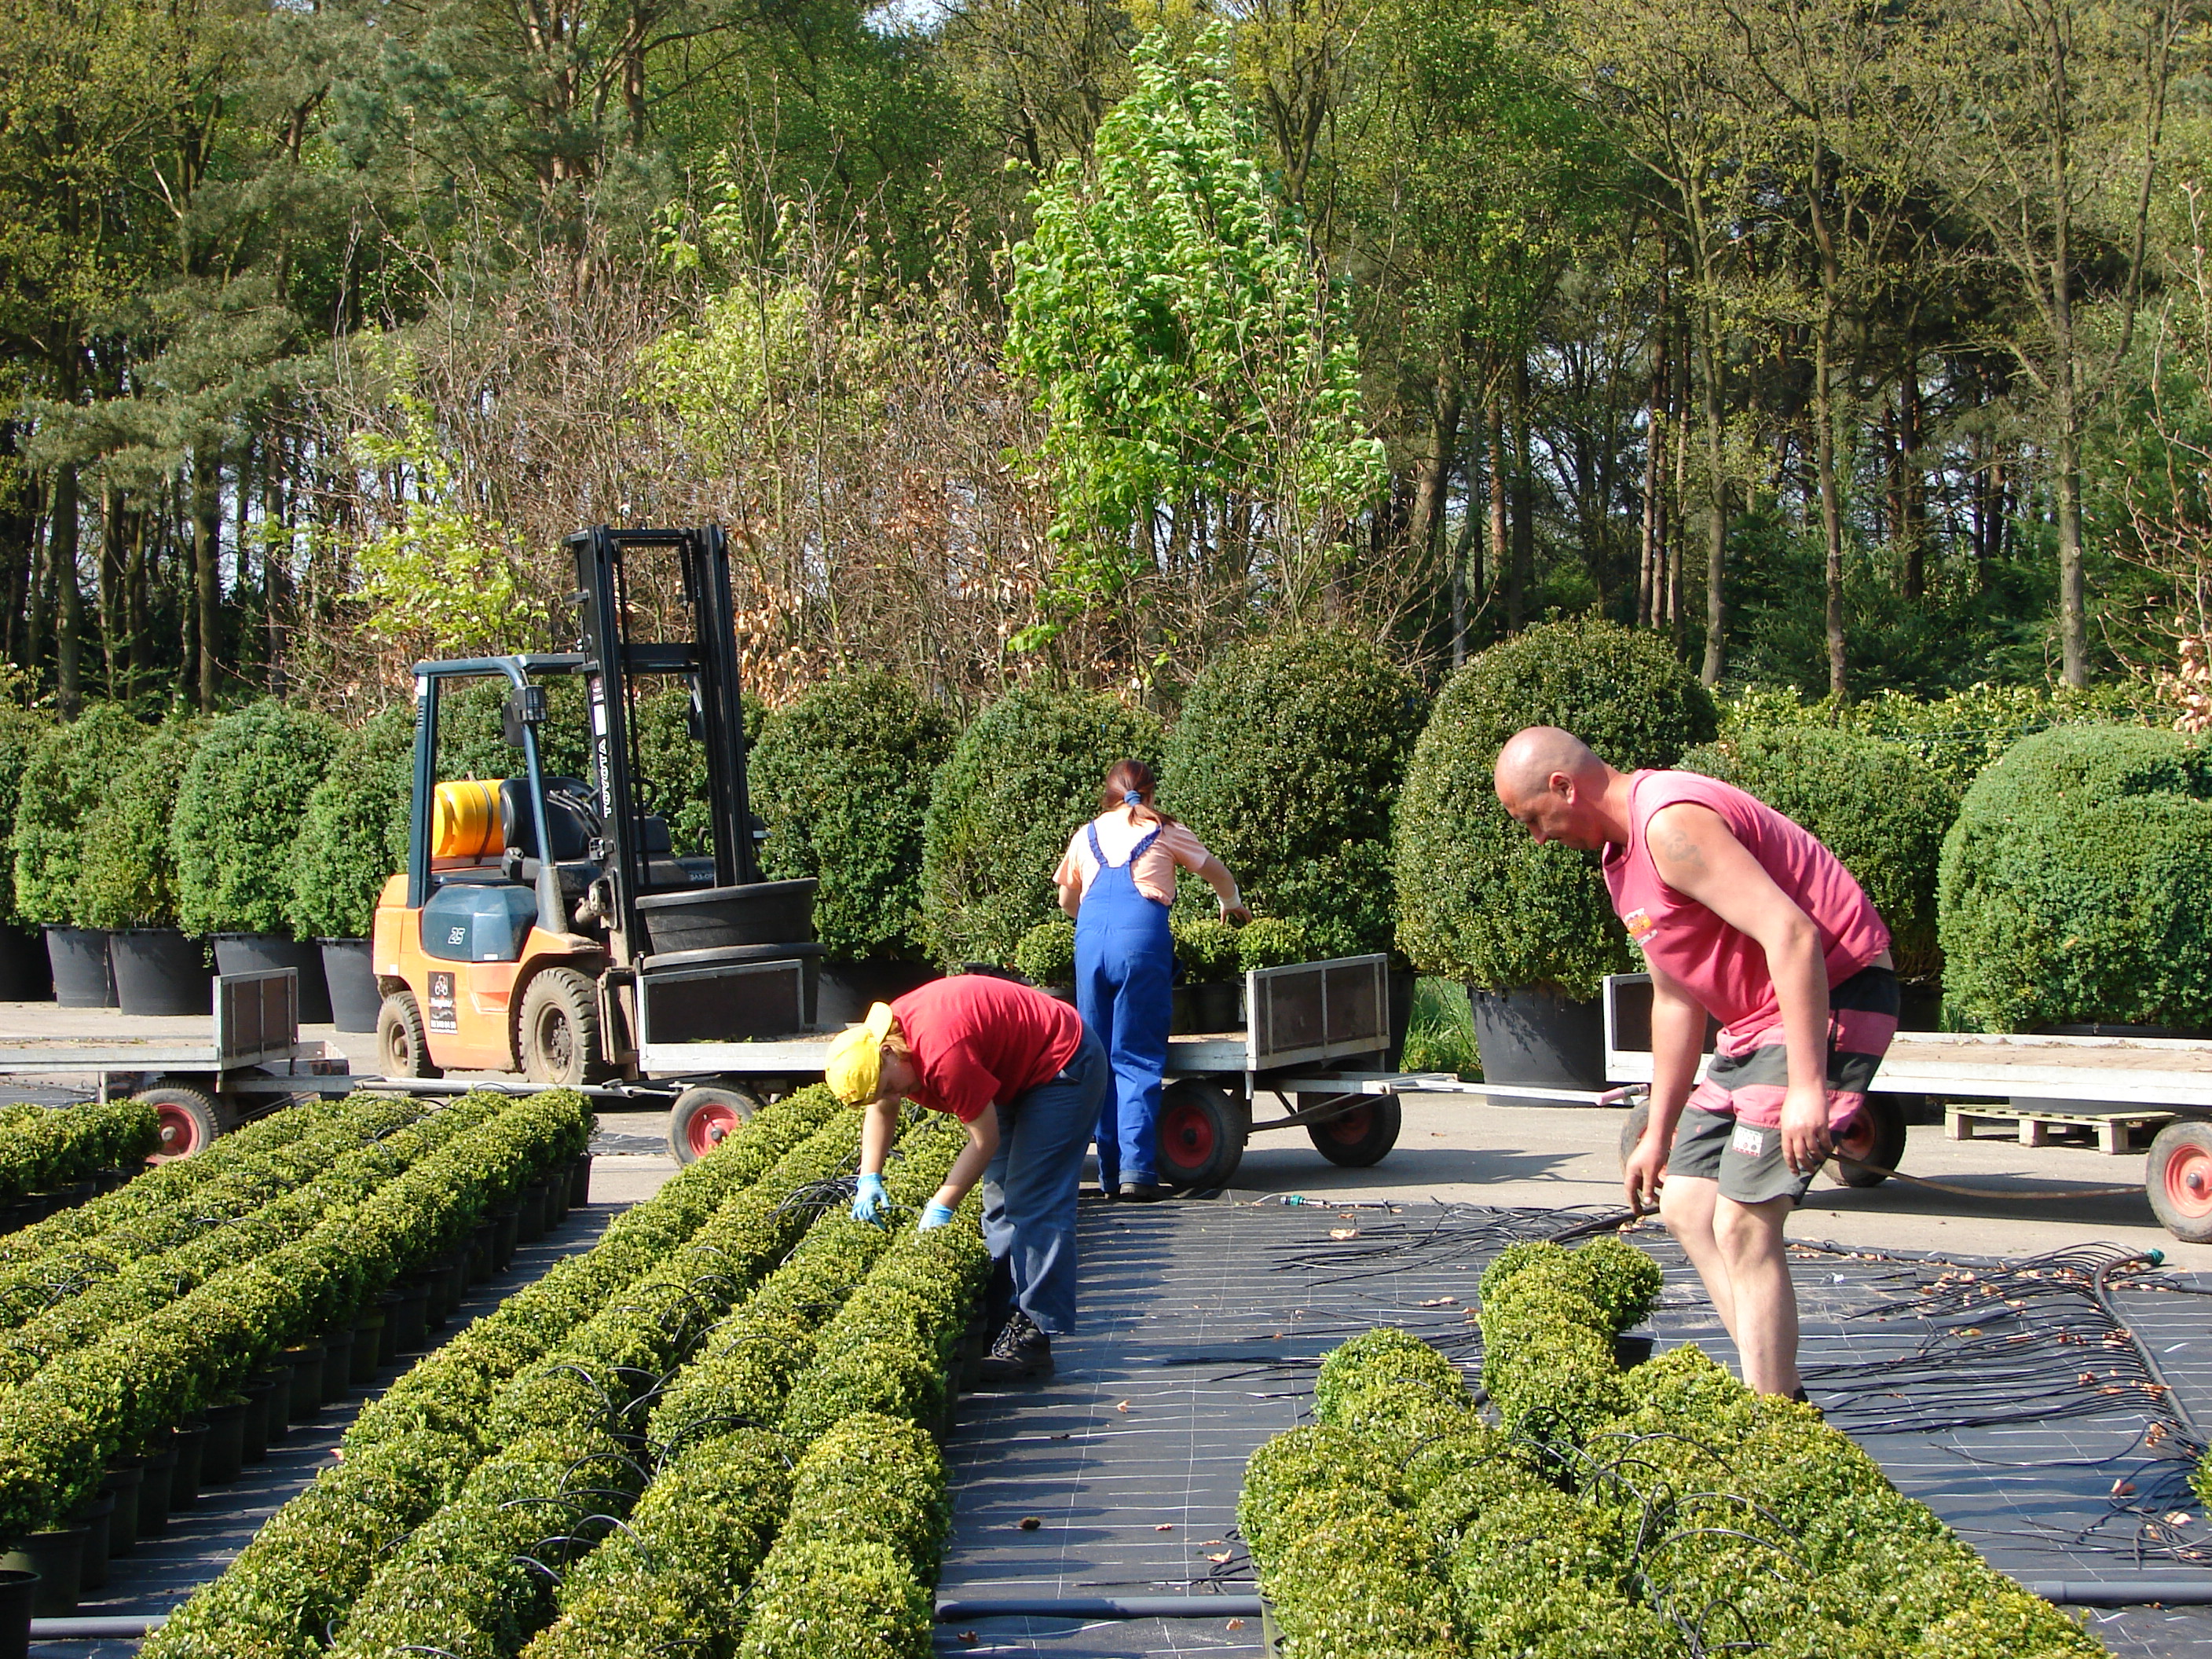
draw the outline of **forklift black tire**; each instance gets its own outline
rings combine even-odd
[[[387,994],[380,1008],[376,1032],[379,1062],[383,1075],[395,1079],[435,1079],[442,1076],[442,1069],[429,1061],[426,1030],[418,1006],[411,992],[404,989]]]
[[[688,1165],[714,1150],[724,1139],[762,1108],[763,1101],[746,1091],[720,1086],[695,1086],[682,1092],[672,1104],[666,1138],[671,1152],[678,1165]]]
[[[1402,1127],[1402,1104],[1395,1095],[1365,1099],[1342,1115],[1307,1125],[1307,1133],[1316,1150],[1332,1164],[1346,1167],[1369,1167],[1380,1162],[1395,1145]]]
[[[2148,1152],[2145,1169],[2145,1191],[2159,1221],[2178,1239],[2196,1243],[2212,1243],[2212,1123],[2200,1119],[2180,1119],[2164,1126],[2155,1136]]]
[[[525,1074],[531,1081],[556,1086],[577,1086],[603,1082],[610,1073],[605,1060],[596,986],[591,979],[574,969],[551,966],[537,973],[525,991],[520,1015],[520,1046]]]
[[[1867,1189],[1881,1185],[1901,1163],[1906,1149],[1908,1127],[1903,1098],[1891,1093],[1868,1094],[1862,1111],[1844,1133],[1835,1138],[1835,1174],[1843,1185]]]
[[[204,1091],[185,1086],[164,1085],[141,1091],[136,1097],[155,1110],[161,1141],[161,1148],[151,1156],[155,1161],[173,1161],[203,1151],[220,1133],[220,1119],[215,1099]]]
[[[1174,1188],[1207,1190],[1225,1187],[1241,1162],[1250,1126],[1248,1110],[1238,1099],[1219,1086],[1195,1079],[1185,1079],[1169,1085],[1163,1095],[1158,1125],[1158,1180]]]
[[[1647,1102],[1640,1102],[1630,1109],[1621,1129],[1619,1144],[1620,1156],[1624,1172],[1629,1159],[1640,1142],[1650,1120],[1650,1109]]]

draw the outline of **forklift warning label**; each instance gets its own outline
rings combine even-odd
[[[428,977],[428,1030],[434,1032],[456,1033],[458,1030],[454,995],[454,975],[449,971],[432,971]]]

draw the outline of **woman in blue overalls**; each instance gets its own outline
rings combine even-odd
[[[1165,1197],[1172,1190],[1157,1176],[1158,1119],[1170,1028],[1174,951],[1169,921],[1178,866],[1189,869],[1213,887],[1224,918],[1249,920],[1231,872],[1187,828],[1153,805],[1155,776],[1144,763],[1125,759],[1109,770],[1101,795],[1101,815],[1075,835],[1055,877],[1063,908],[1076,918],[1076,986],[1078,1011],[1107,1051],[1114,1074],[1096,1133],[1101,1186],[1106,1195],[1140,1200]]]

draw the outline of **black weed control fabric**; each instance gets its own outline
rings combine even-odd
[[[1054,1344],[1057,1374],[1049,1384],[963,1399],[951,1454],[957,1504],[940,1599],[1253,1594],[1252,1570],[1233,1527],[1243,1463],[1259,1443],[1309,1419],[1313,1372],[1322,1354],[1358,1331],[1392,1323],[1429,1339],[1475,1375],[1480,1351],[1471,1310],[1480,1271],[1506,1243],[1584,1228],[1598,1212],[1421,1204],[1297,1206],[1229,1196],[1139,1207],[1085,1205],[1081,1331]],[[1811,1396],[1911,1496],[1927,1504],[1996,1566],[2026,1581],[2212,1576],[2212,1527],[2187,1486],[2189,1464],[2212,1419],[2212,1280],[2152,1270],[2117,1247],[2090,1245],[2025,1263],[1887,1257],[1806,1243],[1794,1250]],[[1261,1653],[1259,1620],[1222,1616],[1115,1623],[1033,1616],[965,1619],[939,1626],[939,1652],[1103,1656]],[[1659,1349],[1693,1341],[1731,1365],[1735,1356],[1681,1254],[1652,1225],[1626,1235],[1662,1262],[1667,1287],[1650,1327]],[[2172,1656],[2212,1651],[2212,1608],[2098,1610],[2090,1626],[2117,1655]]]

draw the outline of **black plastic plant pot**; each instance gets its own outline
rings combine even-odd
[[[516,1208],[509,1207],[495,1215],[492,1244],[492,1258],[495,1272],[504,1274],[510,1267],[517,1247],[519,1215]]]
[[[495,1221],[486,1220],[477,1224],[471,1231],[465,1249],[468,1266],[467,1277],[471,1285],[485,1282],[497,1273],[494,1253],[497,1229]]]
[[[40,1577],[34,1571],[0,1569],[0,1659],[28,1659],[30,1649],[29,1632]]]
[[[0,1560],[0,1570],[34,1574],[38,1581],[33,1599],[33,1613],[39,1617],[66,1617],[75,1612],[80,1596],[82,1559],[87,1534],[83,1527],[66,1527],[25,1535]]]
[[[528,1184],[523,1188],[518,1218],[518,1243],[533,1243],[543,1238],[550,1226],[548,1211],[549,1184],[543,1179]]]
[[[49,1000],[53,994],[52,974],[46,948],[37,932],[0,925],[0,1000],[34,1001]]]
[[[272,1401],[273,1384],[266,1376],[256,1376],[240,1386],[246,1401],[241,1419],[242,1425],[240,1464],[252,1465],[266,1461],[269,1450],[270,1412]]]
[[[367,1387],[374,1383],[380,1362],[384,1339],[385,1316],[380,1310],[362,1314],[356,1325],[349,1373],[349,1381],[356,1386]]]
[[[809,878],[734,886],[691,890],[641,896],[636,902],[650,954],[813,939],[812,911],[817,881]]]
[[[281,1358],[290,1369],[288,1423],[297,1424],[315,1419],[324,1402],[324,1374],[327,1347],[318,1341],[287,1350]]]
[[[125,1555],[135,1547],[138,1534],[140,1501],[144,1485],[144,1466],[142,1459],[120,1459],[110,1465],[100,1490],[114,1501],[109,1523],[108,1552],[111,1558]]]
[[[382,1000],[371,962],[371,942],[365,939],[321,939],[318,942],[334,1026],[340,1032],[368,1033],[375,1031]]]
[[[419,1352],[427,1343],[427,1290],[416,1282],[386,1292],[377,1299],[385,1318],[379,1364],[396,1364],[403,1356]]]
[[[1606,1087],[1601,1002],[1572,1000],[1553,992],[1532,988],[1499,993],[1469,987],[1484,1080],[1494,1084],[1597,1091]]]
[[[167,1510],[170,1515],[197,1504],[203,1483],[205,1450],[210,1427],[204,1420],[193,1419],[179,1425],[174,1431],[173,1448],[175,1460],[170,1475]]]
[[[158,1536],[166,1530],[173,1499],[176,1460],[173,1443],[150,1449],[143,1460],[137,1504],[136,1538],[141,1540]]]
[[[108,935],[104,931],[47,925],[44,931],[56,1003],[63,1007],[106,1007],[117,1006],[108,953]]]
[[[113,1497],[103,1494],[94,1498],[66,1517],[69,1527],[83,1528],[85,1534],[80,1560],[80,1591],[88,1591],[104,1588],[109,1577],[108,1562],[111,1553],[112,1523],[117,1506]]]
[[[302,1025],[330,1023],[332,1012],[319,950],[315,945],[275,934],[216,933],[214,939],[218,971],[225,975],[291,969],[298,972],[299,1020]]]
[[[351,1372],[356,1345],[356,1332],[350,1325],[327,1333],[323,1340],[320,1404],[327,1407],[344,1401],[351,1387]]]
[[[824,961],[820,969],[817,1000],[817,1024],[829,1030],[861,1021],[873,1002],[889,1002],[941,976],[939,970],[928,963],[870,959],[854,962]]]
[[[246,1400],[212,1404],[204,1411],[207,1430],[199,1477],[200,1486],[222,1486],[235,1481],[241,1474],[245,1460],[246,1420],[249,1407]]]
[[[571,1168],[568,1204],[571,1209],[587,1207],[590,1202],[590,1186],[594,1155],[587,1152],[578,1156]]]
[[[108,948],[120,1011],[128,1016],[207,1016],[212,1009],[212,984],[202,943],[188,939],[174,927],[119,929],[108,934]]]

